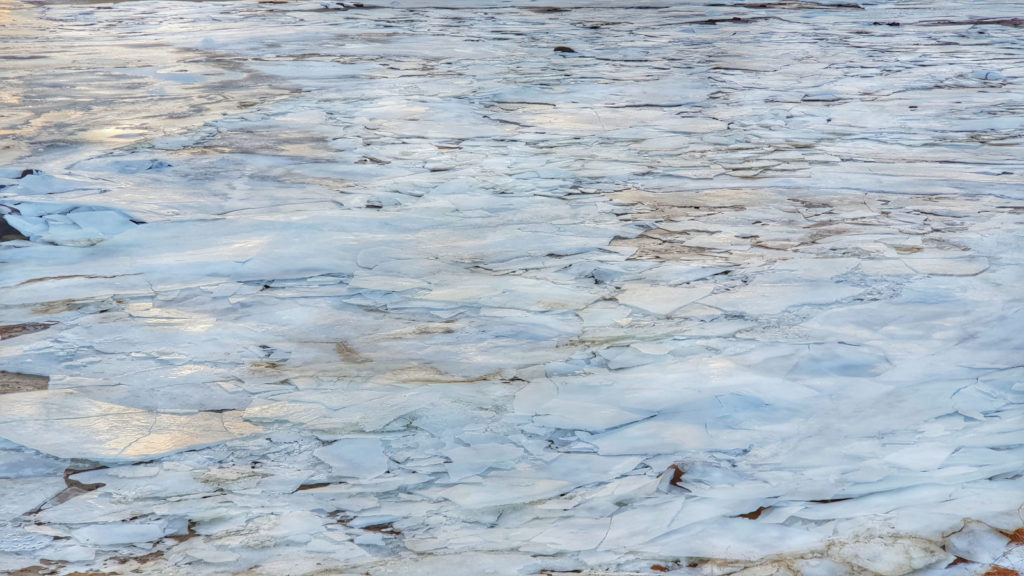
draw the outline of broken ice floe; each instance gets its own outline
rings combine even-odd
[[[0,206],[0,213],[7,224],[30,241],[69,246],[89,246],[133,228],[143,222],[119,210],[95,206],[77,206],[71,205],[16,202],[6,205]]]

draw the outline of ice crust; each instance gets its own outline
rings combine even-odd
[[[8,385],[0,386],[0,573],[479,575],[585,574],[792,575],[1006,574],[1024,571],[1024,62],[1018,2],[519,2],[296,2],[7,2],[0,12],[0,368]]]

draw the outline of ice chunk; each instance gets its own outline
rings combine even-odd
[[[240,412],[180,414],[156,413],[92,400],[73,390],[47,390],[7,395],[0,407],[0,436],[25,446],[63,458],[85,458],[103,461],[142,460],[192,447],[210,444],[255,433],[259,428],[242,421]]]
[[[953,452],[955,445],[943,444],[924,441],[899,449],[886,456],[884,460],[907,469],[927,471],[934,470],[940,466]]]
[[[401,291],[415,289],[424,289],[429,288],[429,283],[423,280],[412,278],[388,275],[370,274],[357,272],[354,277],[349,283],[349,287],[381,291]]]
[[[711,294],[714,286],[664,286],[637,284],[627,284],[616,298],[620,303],[638,308],[657,315],[667,315],[688,304]]]
[[[537,474],[568,481],[575,486],[581,486],[596,482],[609,481],[635,469],[642,459],[637,457],[629,456],[605,456],[593,454],[562,454],[548,462],[543,468],[534,472]]]
[[[533,381],[525,385],[517,393],[513,405],[514,409],[519,413],[528,415],[538,413],[541,406],[557,397],[558,393],[558,387],[551,380],[542,379]]]
[[[649,503],[645,502],[638,502],[631,506],[625,507],[612,517],[607,536],[601,544],[602,549],[628,549],[633,546],[647,542],[662,535],[671,530],[672,522],[685,505],[685,498],[673,495],[672,499],[657,500]]]
[[[992,564],[1004,556],[1010,541],[1006,535],[983,523],[975,521],[966,521],[961,529],[946,538],[946,550],[952,554],[965,559],[982,564]]]
[[[599,453],[605,455],[646,454],[666,454],[689,450],[701,450],[719,447],[736,448],[728,443],[711,437],[702,423],[688,423],[661,416],[653,418],[594,436],[590,442],[598,446]]]
[[[376,438],[349,437],[340,439],[315,451],[316,457],[331,466],[335,474],[346,477],[352,477],[366,479],[376,477],[388,470],[388,459],[383,452],[382,442]]]
[[[989,260],[984,257],[968,257],[964,258],[906,258],[902,261],[917,273],[942,276],[973,276],[981,273],[989,268]]]
[[[860,288],[827,282],[785,283],[769,283],[756,280],[750,284],[732,291],[715,294],[703,299],[702,303],[731,312],[749,314],[777,314],[795,306],[803,306],[829,304],[854,296],[864,291]]]
[[[967,385],[955,392],[952,396],[953,405],[957,411],[966,416],[978,420],[985,420],[984,413],[999,409],[1005,404],[1005,400],[1000,394],[996,393],[984,386],[972,385]]]
[[[91,206],[78,206],[62,204],[24,203],[15,203],[19,213],[7,215],[5,218],[9,224],[34,241],[73,246],[88,246],[135,227],[139,221],[117,209]]]
[[[630,345],[625,347],[619,346],[609,347],[599,351],[598,354],[607,361],[607,367],[611,370],[616,370],[652,364],[660,360],[664,360],[665,352],[655,349],[653,353],[645,351],[643,346]]]
[[[610,518],[599,518],[595,519],[583,518],[569,518],[562,520],[558,520],[551,526],[532,539],[533,542],[547,544],[558,550],[576,551],[594,549],[604,540],[609,528]]]
[[[1006,78],[1006,76],[999,72],[990,70],[975,70],[970,73],[970,77],[977,79],[984,80],[1002,80]]]
[[[68,218],[82,229],[86,234],[97,235],[104,237],[111,236],[132,228],[137,224],[126,215],[118,211],[98,209],[92,210],[86,210],[78,209],[68,213]]]
[[[670,533],[637,547],[636,549],[661,556],[710,558],[729,560],[756,560],[775,555],[804,553],[824,547],[829,534],[824,531],[809,530],[743,519],[722,518],[693,524]]]
[[[2,522],[0,525],[0,540],[3,544],[3,552],[10,553],[28,552],[38,550],[46,546],[52,542],[52,537],[45,535],[36,533],[26,530],[21,527],[9,522]],[[4,558],[0,556],[0,563]]]
[[[184,470],[178,470],[165,466],[144,466],[134,465],[114,467],[70,475],[71,479],[84,484],[103,484],[102,491],[116,494],[131,493],[134,498],[169,498],[182,495],[207,493],[214,490],[215,486],[198,482],[192,472]]]
[[[279,541],[302,543],[308,542],[313,535],[322,531],[324,522],[323,518],[313,512],[298,510],[275,515],[269,518],[267,522],[260,522],[255,524],[261,528],[261,533],[268,535]]]
[[[0,479],[0,521],[12,519],[41,505],[54,496],[65,489],[66,485],[61,476],[33,478]]]
[[[53,475],[59,475],[66,469],[66,464],[62,461],[46,455],[26,451],[20,450],[6,450],[0,451],[0,478],[14,478]]]
[[[88,562],[94,560],[97,551],[91,546],[83,546],[71,544],[59,544],[40,551],[38,555],[41,559],[71,562]]]
[[[481,508],[533,501],[553,496],[571,489],[572,484],[567,481],[538,478],[528,475],[520,475],[510,471],[489,474],[483,482],[466,482],[449,487],[439,492],[442,496],[465,508]]]
[[[506,468],[514,466],[519,457],[523,455],[523,450],[517,446],[507,444],[487,443],[481,443],[468,446],[459,446],[442,452],[452,461],[444,465],[451,480],[456,481],[478,474],[492,467]]]
[[[534,422],[546,426],[574,430],[584,430],[592,432],[598,432],[647,418],[652,413],[642,411],[625,409],[615,406],[609,402],[601,403],[565,398],[555,398],[536,408],[538,415],[534,417]]]
[[[161,522],[142,522],[138,523],[119,523],[95,524],[72,530],[72,534],[76,540],[85,544],[100,546],[110,546],[126,544],[139,544],[156,541],[162,538],[165,533],[165,524]]]
[[[109,493],[94,490],[74,497],[57,505],[47,507],[35,516],[46,523],[71,524],[82,524],[92,522],[108,523],[127,520],[137,515],[135,510],[137,504],[112,499]]]

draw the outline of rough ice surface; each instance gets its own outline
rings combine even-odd
[[[1006,575],[1024,572],[1024,28],[1017,0],[569,2],[565,0],[109,2],[17,0],[0,6],[0,572],[14,574],[283,574],[456,575],[613,574]]]

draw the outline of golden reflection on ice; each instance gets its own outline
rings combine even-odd
[[[203,315],[172,308],[163,308],[154,306],[150,303],[144,302],[134,302],[126,305],[126,311],[134,317],[142,319],[148,325],[180,329],[189,332],[202,332],[213,326],[216,322],[216,318],[208,315]]]
[[[199,445],[214,443],[258,432],[259,428],[243,421],[239,411],[220,413],[202,412],[191,415],[154,414],[152,427],[146,434],[123,449],[118,455],[127,458],[136,458],[172,452]]]
[[[259,428],[242,420],[242,413],[238,411],[221,412],[200,412],[189,414],[165,414],[93,400],[73,390],[46,390],[8,395],[0,408],[0,437],[33,449],[62,458],[87,458],[99,460],[148,458],[196,446],[224,441],[258,432]]]
[[[120,127],[107,127],[87,131],[82,135],[86,141],[95,142],[124,141],[139,139],[146,137],[147,135],[146,131],[142,131],[134,128]]]

